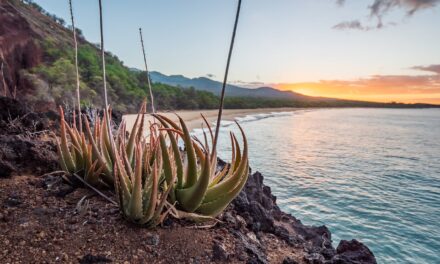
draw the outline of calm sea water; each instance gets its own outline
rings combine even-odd
[[[370,247],[376,256],[379,263],[440,263],[440,109],[407,110],[387,109],[318,109],[316,110],[301,110],[290,113],[249,116],[240,120],[247,134],[250,145],[250,160],[252,168],[261,171],[265,177],[265,183],[271,186],[281,208],[299,218],[304,224],[320,225],[325,224],[331,229],[335,246],[342,239],[356,238]],[[220,143],[220,156],[227,157],[230,150],[226,148],[227,130],[236,130],[233,125],[225,124]]]

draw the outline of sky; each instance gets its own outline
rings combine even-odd
[[[229,77],[229,83],[251,87],[267,85],[284,90],[290,90],[308,95],[387,102],[393,101],[408,102],[440,103],[440,0],[243,0]],[[179,74],[189,77],[207,77],[222,81],[237,4],[237,0],[103,0],[104,31],[106,49],[119,57],[127,66],[143,69],[142,52],[140,46],[138,28],[143,28],[149,68],[168,75]],[[88,40],[94,43],[99,43],[99,20],[98,1],[73,0],[75,22]],[[70,21],[68,0],[34,0],[48,11]]]

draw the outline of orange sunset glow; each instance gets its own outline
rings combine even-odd
[[[436,104],[440,104],[440,73],[434,72],[437,74],[431,75],[401,76],[374,76],[367,78],[348,81],[340,80],[326,80],[315,82],[285,83],[274,84],[275,87],[281,90],[287,90],[311,96],[327,97],[354,100],[382,102],[425,103]],[[428,67],[424,67],[424,69],[438,69],[438,65],[433,65]]]

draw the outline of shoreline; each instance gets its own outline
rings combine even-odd
[[[214,109],[207,110],[181,110],[166,112],[157,112],[173,120],[174,121],[178,121],[176,114],[180,116],[186,123],[190,131],[202,127],[203,120],[200,114],[203,114],[207,121],[211,123],[211,124],[217,120],[218,110]],[[233,121],[237,118],[244,117],[250,115],[283,112],[293,112],[304,108],[295,108],[285,107],[283,108],[270,108],[248,109],[224,109],[223,112],[222,120],[227,121]],[[131,130],[134,124],[137,114],[126,114],[128,115],[123,115],[122,120],[126,122],[127,129]],[[146,114],[145,117],[146,124],[148,124],[148,121],[153,121],[153,117],[149,114]]]
[[[310,226],[302,224],[300,220],[280,209],[269,186],[264,185],[264,176],[257,171],[250,171],[246,184],[240,193],[211,226],[200,226],[194,223],[176,219],[170,216],[156,229],[140,228],[126,221],[118,208],[89,189],[71,185],[59,179],[64,173],[56,172],[59,167],[54,138],[43,132],[51,130],[59,134],[58,117],[48,113],[31,113],[19,101],[0,97],[0,113],[9,113],[0,117],[0,145],[5,147],[0,149],[0,248],[0,260],[4,263],[50,263],[54,262],[73,263],[101,263],[105,262],[122,263],[255,263],[263,264],[276,263],[287,263],[307,264],[311,263],[346,264],[354,263],[377,264],[374,255],[368,247],[356,240],[343,240],[335,247],[332,242],[330,230],[324,226]],[[233,111],[230,115],[237,116],[260,112],[256,111]],[[101,190],[114,201],[115,194],[112,190]],[[227,166],[223,161],[218,160],[218,167]],[[192,111],[191,116],[198,116],[198,112]],[[9,120],[17,120],[12,126]],[[210,115],[216,117],[215,110]]]

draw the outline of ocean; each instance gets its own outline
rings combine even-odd
[[[299,219],[305,224],[314,225],[325,225],[331,230],[334,247],[343,239],[355,238],[366,244],[374,253],[379,263],[440,263],[440,109],[376,109],[350,108],[348,109],[316,109],[279,113],[252,115],[238,119],[245,131],[249,141],[250,163],[252,168],[261,172],[265,177],[265,183],[271,187],[279,206]],[[228,159],[230,154],[228,139],[228,131],[239,132],[233,122],[225,122],[222,127],[219,145],[219,156]]]

